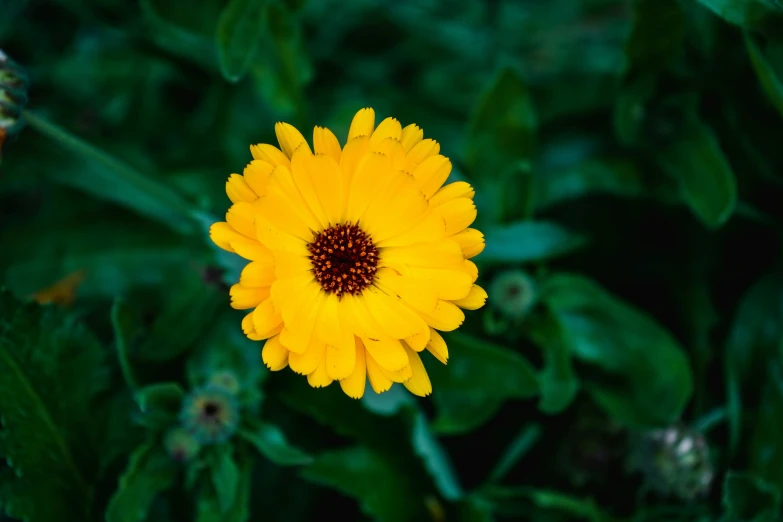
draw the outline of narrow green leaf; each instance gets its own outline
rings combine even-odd
[[[680,138],[656,155],[659,164],[663,170],[678,182],[682,196],[695,215],[709,228],[718,228],[730,218],[737,204],[737,182],[733,171],[718,142],[716,135],[709,126],[698,120],[695,115],[686,119]]]
[[[474,111],[470,121],[468,135],[468,146],[465,159],[471,169],[471,173],[478,179],[494,179],[516,160],[531,160],[535,144],[537,120],[530,92],[519,74],[513,70],[507,68],[500,71],[483,94]]]
[[[539,383],[535,370],[526,359],[514,351],[468,335],[453,332],[444,336],[451,352],[460,355],[451,358],[448,365],[435,364],[428,366],[434,389],[433,396],[438,414],[432,428],[441,433],[459,433],[473,429],[488,419],[497,409],[504,400],[529,398],[539,392]]]
[[[250,517],[250,494],[252,478],[253,460],[246,455],[239,455],[237,459],[238,465],[236,491],[234,501],[227,510],[223,509],[219,497],[212,488],[205,488],[198,494],[196,522],[247,522]]]
[[[558,491],[525,487],[513,487],[491,486],[481,491],[482,497],[495,504],[498,512],[508,515],[516,515],[529,514],[531,510],[530,503],[542,509],[557,511],[568,514],[571,520],[586,520],[592,522],[608,522],[613,519],[602,512],[593,499],[589,498],[582,498],[562,493]]]
[[[120,478],[118,488],[110,500],[106,514],[106,522],[141,522],[145,520],[154,500],[162,493],[174,485],[176,476],[176,469],[174,463],[160,447],[153,443],[148,443],[138,447],[131,455],[125,471]]]
[[[731,471],[726,474],[723,486],[722,502],[725,519],[729,522],[739,521],[746,522],[772,522],[777,521],[781,506],[781,492],[777,487],[752,474]]]
[[[594,282],[581,276],[568,274],[557,274],[544,281],[541,287],[541,297],[561,325],[574,357],[600,368],[614,377],[611,381],[587,381],[583,384],[592,397],[617,420],[635,426],[667,425],[677,421],[691,396],[693,387],[691,370],[685,352],[675,339],[652,318],[610,294]]]
[[[767,60],[749,33],[745,33],[745,42],[746,48],[757,77],[768,99],[781,115],[783,115],[783,84],[781,84],[776,72]]]
[[[285,466],[292,465],[302,465],[311,463],[313,458],[301,450],[290,445],[287,441],[284,433],[277,426],[267,423],[263,423],[252,431],[247,429],[240,430],[239,436],[250,443],[265,457],[276,464]]]
[[[491,228],[485,231],[486,247],[479,258],[482,263],[526,263],[540,261],[564,255],[582,247],[586,244],[586,239],[554,223],[546,222],[525,221]]]
[[[126,385],[132,390],[138,389],[138,383],[133,366],[130,353],[133,345],[139,333],[140,326],[137,321],[132,312],[124,301],[120,299],[115,299],[111,312],[111,320],[114,333],[115,346],[119,363]]]
[[[521,429],[513,439],[490,473],[488,477],[487,481],[491,483],[499,483],[506,475],[519,461],[538,441],[541,436],[541,427],[537,424],[528,424]]]
[[[733,24],[745,27],[759,27],[773,15],[778,15],[783,11],[783,7],[779,0],[697,0],[704,6],[725,20]]]
[[[238,466],[234,459],[232,445],[228,444],[222,444],[215,447],[212,461],[211,472],[212,482],[216,492],[221,512],[225,513],[234,505],[239,491],[240,475],[240,471]]]
[[[411,436],[411,441],[414,452],[418,455],[429,472],[443,497],[450,501],[455,501],[462,497],[463,493],[451,461],[445,451],[431,431],[426,418],[421,411],[413,411],[413,424]]]
[[[264,11],[266,4],[266,0],[230,0],[221,13],[218,23],[216,38],[220,68],[221,72],[226,79],[234,84],[243,78],[247,72],[257,50],[264,26]]]
[[[0,291],[0,441],[0,458],[5,463],[0,469],[0,514],[4,512],[15,519],[43,522],[55,522],[63,520],[86,520],[92,503],[90,485],[99,460],[95,452],[95,432],[104,429],[103,420],[92,417],[96,396],[105,386],[104,350],[90,332],[55,310],[42,308],[34,304],[22,304],[5,291]]]
[[[54,169],[47,174],[60,183],[82,190],[99,198],[117,203],[133,211],[162,223],[181,233],[195,234],[199,229],[194,219],[195,210],[190,204],[171,189],[150,177],[144,175],[122,162],[59,127],[32,113],[24,112],[24,118],[28,125],[60,147],[74,155],[74,159],[83,162],[82,168],[76,177],[71,169]]]

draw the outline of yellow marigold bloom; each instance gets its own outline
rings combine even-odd
[[[389,117],[375,127],[375,112],[369,108],[360,110],[353,119],[344,148],[330,129],[315,127],[312,150],[302,134],[288,123],[278,123],[275,128],[280,148],[265,144],[250,146],[253,159],[242,175],[231,174],[225,190],[233,203],[224,222],[214,224],[209,232],[215,244],[250,261],[230,291],[232,307],[252,310],[242,321],[243,332],[252,340],[266,340],[261,356],[273,372],[289,366],[317,389],[338,380],[345,394],[357,399],[363,395],[367,378],[377,394],[389,390],[394,382],[401,383],[414,394],[425,397],[433,390],[419,353],[426,349],[445,365],[449,354],[439,331],[453,331],[464,322],[463,310],[482,307],[488,294],[475,283],[479,271],[469,259],[484,250],[483,234],[469,227],[476,217],[472,186],[464,182],[445,183],[451,171],[451,162],[439,152],[439,143],[423,137],[423,131],[414,124],[403,128],[397,120]]]

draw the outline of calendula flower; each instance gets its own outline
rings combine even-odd
[[[483,234],[469,227],[476,217],[472,186],[462,181],[445,185],[452,166],[435,141],[423,138],[423,131],[415,125],[404,127],[394,118],[386,118],[376,127],[373,109],[362,109],[354,117],[344,147],[330,130],[316,126],[313,136],[313,150],[299,131],[284,122],[275,126],[280,148],[267,144],[251,145],[252,160],[243,173],[229,176],[226,192],[233,203],[224,222],[214,224],[210,231],[214,243],[251,261],[230,291],[232,307],[252,310],[241,323],[249,339],[266,341],[261,356],[271,370],[290,369],[306,376],[312,387],[324,387],[337,380],[345,393],[356,399],[363,395],[367,378],[377,394],[389,390],[394,382],[400,383],[420,397],[431,393],[431,384],[419,354],[426,349],[444,364],[448,357],[447,347],[438,331],[453,331],[465,321],[462,309],[479,309],[486,300],[486,292],[476,284],[478,269],[469,259],[484,250]]]
[[[80,283],[84,280],[85,274],[81,270],[72,273],[61,279],[52,285],[37,292],[30,297],[40,304],[56,304],[64,306],[72,304],[75,298],[76,291]]]
[[[201,444],[208,444],[226,441],[235,433],[239,424],[239,406],[234,396],[221,387],[209,385],[192,391],[185,399],[179,416],[182,427],[189,433]]]

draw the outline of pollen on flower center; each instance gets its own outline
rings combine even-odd
[[[333,293],[340,297],[345,293],[358,294],[373,283],[378,263],[378,251],[369,236],[356,225],[342,224],[330,227],[320,232],[308,246],[314,274],[317,281],[326,293]]]

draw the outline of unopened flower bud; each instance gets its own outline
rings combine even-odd
[[[506,270],[496,275],[489,287],[489,302],[502,314],[513,319],[519,319],[523,317],[529,312],[536,300],[536,285],[534,279],[523,270]]]
[[[166,450],[173,460],[180,462],[187,462],[197,455],[200,450],[201,446],[199,442],[193,435],[183,428],[178,427],[169,431],[166,435],[164,443]]]
[[[239,408],[235,397],[220,386],[208,385],[193,391],[185,398],[180,415],[180,424],[202,444],[209,444],[227,441],[235,432],[239,423]]]

